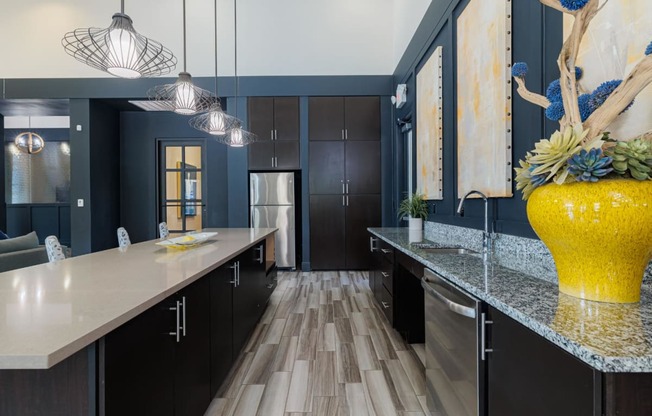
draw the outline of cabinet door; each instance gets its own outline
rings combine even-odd
[[[345,119],[346,139],[355,141],[360,140],[365,140],[380,141],[380,98],[376,96],[374,97],[344,97]]]
[[[309,141],[332,140],[344,140],[344,101],[342,97],[309,97]]]
[[[299,101],[298,97],[276,97],[274,100],[274,128],[276,132],[275,140],[280,141],[299,141]]]
[[[248,338],[255,326],[262,312],[261,309],[261,279],[254,266],[253,267],[255,255],[252,248],[235,258],[239,263],[239,283],[233,290],[233,347],[234,357],[236,357],[245,345]]]
[[[310,194],[343,194],[344,168],[344,142],[328,141],[322,142],[310,142],[309,169]]]
[[[368,246],[368,227],[379,227],[381,222],[380,201],[380,195],[347,195],[348,203],[346,207],[346,240],[345,244],[346,256],[345,267],[350,270],[366,270],[370,268],[371,264],[371,258]]]
[[[274,142],[268,139],[264,139],[264,140],[250,144],[248,147],[248,161],[250,170],[269,170],[274,168],[275,147]]]
[[[593,386],[594,374],[592,369],[572,356],[504,314],[490,307],[490,317],[493,322],[489,327],[493,352],[488,353],[488,416],[518,415],[541,416],[593,416],[594,394]]]
[[[175,387],[174,391],[175,401],[175,415],[202,416],[208,407],[212,398],[210,392],[210,280],[204,277],[188,286],[179,292],[176,297],[182,301],[183,305],[181,326],[184,326],[180,342],[175,344],[176,348],[175,361]]]
[[[300,169],[299,141],[282,141],[274,141],[276,162],[276,168],[283,170],[296,170]]]
[[[345,164],[346,168],[346,180],[348,183],[350,194],[381,194],[381,174],[380,151],[380,142],[360,141],[350,141],[346,143],[346,160]]]
[[[233,283],[231,283],[233,276],[232,270],[226,266],[222,266],[210,274],[209,278],[210,282],[210,294],[211,298],[210,309],[211,353],[210,361],[211,375],[211,397],[216,396],[218,389],[224,381],[234,361],[233,344],[232,340],[233,332],[233,300],[232,295]]]
[[[169,311],[170,302],[166,300],[139,315],[108,334],[104,338],[104,363],[105,415],[113,415],[138,416],[148,414],[165,415],[174,416],[174,338],[168,334],[174,330],[176,324],[175,311]]]
[[[248,99],[248,123],[250,131],[264,140],[273,140],[272,136],[274,128],[274,98],[270,97],[252,97]]]
[[[346,255],[345,242],[345,209],[343,201],[344,195],[310,195],[310,233],[311,255],[311,267],[316,270],[333,270],[342,269],[346,266],[345,259]],[[365,247],[368,252],[368,241],[365,241]]]

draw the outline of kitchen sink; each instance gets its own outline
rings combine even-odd
[[[439,248],[420,248],[423,250],[430,253],[439,254],[477,254],[477,252],[469,249],[456,247],[441,247]]]
[[[438,254],[477,254],[477,252],[469,249],[457,246],[443,246],[439,244],[433,243],[424,242],[420,243],[411,243],[411,247],[425,251],[429,253]]]

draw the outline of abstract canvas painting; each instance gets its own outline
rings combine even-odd
[[[490,197],[512,197],[511,128],[511,85],[510,76],[511,54],[511,2],[507,0],[471,0],[457,20],[457,191],[460,196],[471,190],[478,190]]]
[[[625,1],[608,1],[592,21],[580,47],[577,65],[583,68],[583,76],[579,82],[582,92],[591,92],[603,82],[616,79],[623,79],[643,56],[645,50],[651,39],[652,11],[650,0],[629,0]],[[652,130],[652,88],[648,87],[637,96],[633,106],[619,116],[608,128],[613,138],[620,139],[630,139],[643,132]],[[564,14],[564,39],[570,34],[574,17]]]
[[[435,49],[425,64],[417,74],[416,82],[417,88],[417,112],[416,145],[417,192],[425,195],[426,200],[439,200],[443,199],[442,164],[443,119],[442,110],[442,46]]]

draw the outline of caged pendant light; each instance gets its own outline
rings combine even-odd
[[[187,47],[186,36],[186,1],[183,0],[183,70],[174,84],[165,84],[156,86],[150,89],[147,93],[150,100],[154,100],[160,103],[164,107],[179,114],[185,115],[189,115],[206,112],[217,102],[210,92],[194,85],[191,75],[186,71],[186,51]]]
[[[113,15],[111,25],[106,29],[94,28],[80,28],[65,34],[61,42],[66,52],[79,61],[117,77],[132,79],[143,77],[153,77],[168,74],[176,67],[177,59],[172,53],[160,43],[141,35],[134,29],[132,19],[124,13],[124,0],[121,0],[121,12]]]
[[[238,123],[223,136],[217,139],[222,143],[232,147],[241,147],[258,141],[258,137],[254,134],[241,128],[241,123]],[[235,90],[236,114],[237,119],[238,108],[237,106],[239,95],[239,79],[237,74],[238,64],[238,40],[237,0],[234,0],[234,60]]]
[[[214,1],[215,25],[215,49],[214,53],[215,59],[215,101],[210,107],[208,112],[194,117],[189,120],[189,124],[194,128],[198,130],[203,131],[212,135],[225,135],[227,131],[235,127],[240,124],[239,120],[227,114],[222,110],[219,99],[218,90],[218,55],[217,51],[218,41],[218,35],[217,24],[218,20],[217,7],[217,0]]]

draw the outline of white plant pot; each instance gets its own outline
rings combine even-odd
[[[409,242],[411,243],[415,243],[422,242],[423,240],[423,230],[421,229],[408,229],[409,237]]]
[[[421,218],[409,218],[408,221],[408,226],[409,230],[422,230],[423,228],[423,219]]]

